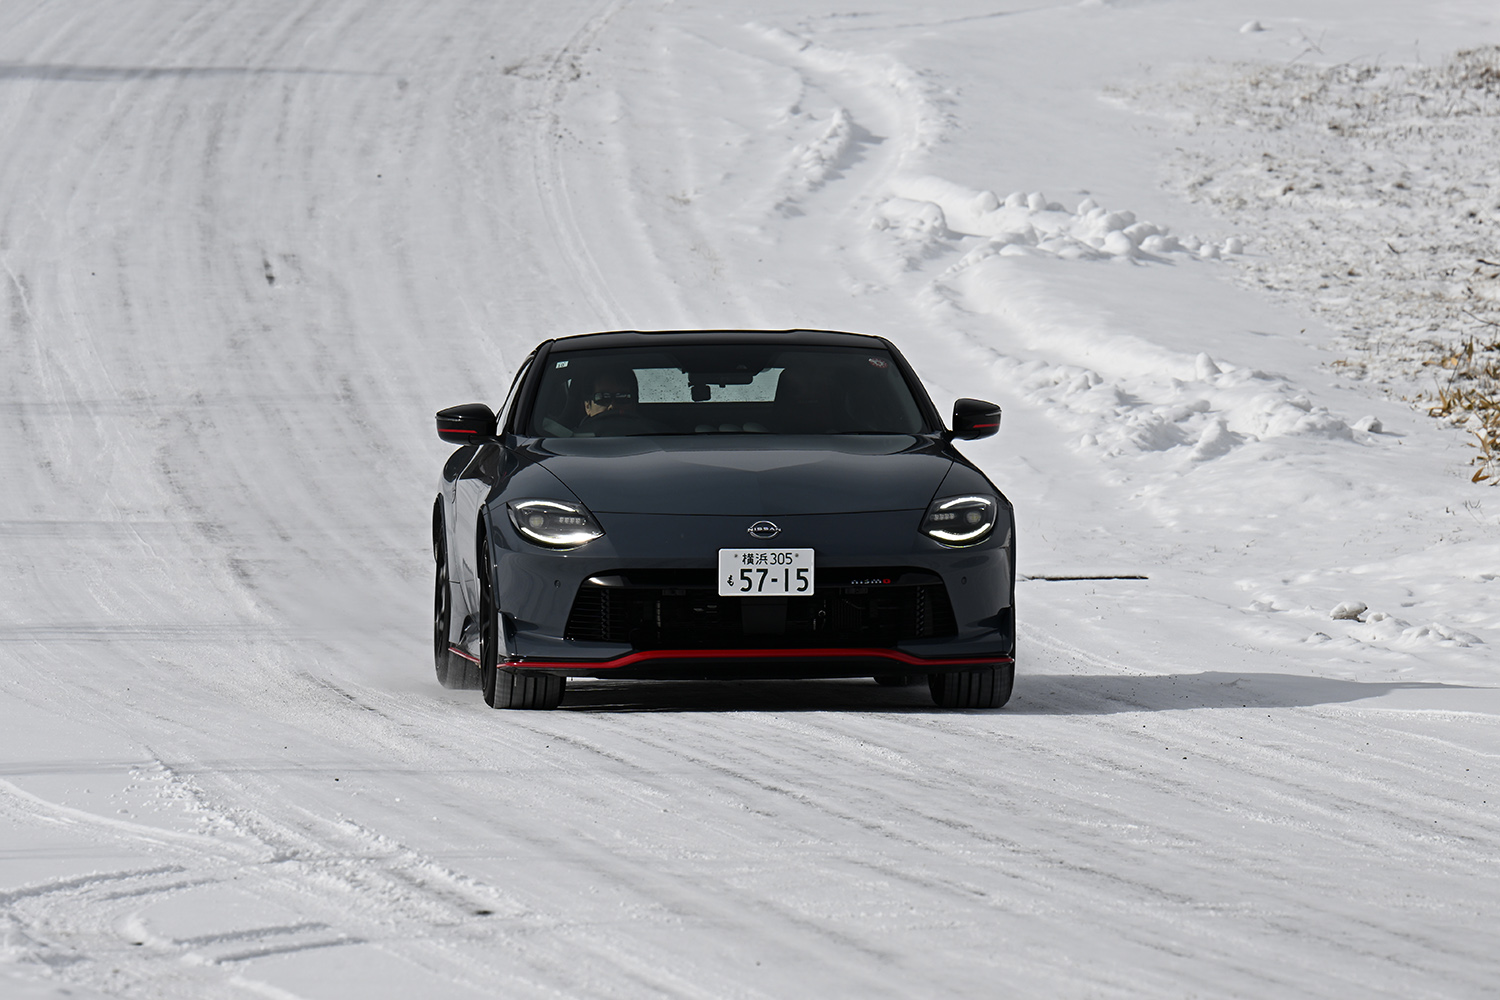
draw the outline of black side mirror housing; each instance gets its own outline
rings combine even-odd
[[[471,403],[447,408],[436,412],[436,422],[438,437],[445,442],[457,445],[473,445],[493,442],[497,435],[497,419],[495,413],[486,405],[479,403]]]
[[[954,404],[952,423],[952,436],[957,439],[970,440],[987,437],[996,434],[1000,425],[1002,412],[1000,407],[993,403],[971,398],[960,398]]]

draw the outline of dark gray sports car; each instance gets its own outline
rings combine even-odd
[[[493,708],[553,708],[561,702],[568,676],[633,678],[872,677],[882,684],[906,684],[924,676],[938,706],[994,709],[1009,700],[1014,678],[1014,524],[1011,503],[951,443],[996,433],[1001,411],[992,403],[960,398],[949,431],[904,357],[885,339],[833,331],[600,332],[545,341],[523,362],[498,416],[484,404],[459,405],[437,413],[438,437],[460,447],[447,461],[433,512],[436,673],[447,688],[479,687]]]

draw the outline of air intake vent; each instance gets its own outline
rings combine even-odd
[[[877,585],[823,586],[811,597],[761,598],[721,597],[709,586],[676,587],[632,585],[653,574],[622,571],[613,577],[624,586],[600,586],[586,582],[577,593],[564,633],[567,639],[628,644],[637,649],[749,648],[874,646],[889,647],[910,639],[947,637],[957,634],[956,620],[944,585],[931,572],[897,571],[861,571],[861,577],[888,580]]]

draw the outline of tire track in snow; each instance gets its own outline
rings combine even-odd
[[[444,982],[459,995],[484,995],[503,969],[466,946],[494,940],[493,926],[513,925],[522,915],[492,891],[353,823],[306,816],[300,825],[247,807],[252,788],[242,787],[237,805],[218,819],[255,848],[205,837],[190,837],[57,807],[33,809],[45,821],[92,822],[95,833],[125,835],[129,846],[147,845],[178,860],[159,867],[53,880],[0,894],[12,923],[24,928],[31,945],[21,959],[67,970],[72,981],[97,987],[148,986],[154,996],[239,996],[239,989],[225,989],[224,970],[234,966],[233,979],[252,983],[257,975],[244,963],[328,948],[358,948],[422,970],[430,982]],[[183,927],[173,910],[201,897],[233,907],[213,922],[239,929],[188,935],[156,928],[159,919]],[[321,919],[257,925],[255,913],[317,914]],[[109,970],[107,982],[88,974],[101,965]],[[547,992],[534,982],[528,996]],[[277,789],[268,789],[266,803],[274,802]],[[37,806],[35,797],[21,794],[27,805]]]
[[[435,950],[425,961],[434,982],[450,982],[459,991],[486,992],[492,983],[508,978],[524,993],[551,993],[541,979],[529,984],[511,972],[503,974],[491,958],[479,959],[496,934],[482,931],[463,940],[458,953],[439,939],[420,942],[409,951],[401,941],[402,933],[391,934],[389,926],[396,913],[409,912],[397,926],[417,939],[436,926],[453,923],[456,903],[464,895],[451,888],[432,891],[441,881],[441,866],[403,855],[388,864],[377,859],[349,860],[349,855],[391,853],[391,847],[360,838],[340,845],[336,836],[299,834],[297,825],[283,820],[288,807],[275,783],[258,796],[248,789],[216,788],[228,798],[221,818],[243,836],[259,840],[272,854],[262,866],[224,871],[223,859],[210,854],[198,854],[179,866],[195,873],[210,870],[209,882],[242,879],[260,887],[251,897],[285,900],[292,909],[320,913],[325,906],[316,892],[343,889],[334,896],[352,901],[351,913],[340,915],[359,932],[345,934],[347,940],[383,941],[386,952],[402,959],[423,957],[423,949]],[[86,674],[81,683],[103,727],[119,725],[118,715],[123,706],[126,726],[145,722],[149,728],[174,727],[173,735],[162,742],[179,748],[176,759],[201,759],[202,751],[193,747],[196,736],[234,738],[223,730],[223,716],[196,719],[179,729],[174,709],[189,708],[200,698],[226,706],[239,705],[237,722],[261,710],[284,716],[286,699],[315,716],[318,708],[326,708],[336,717],[342,713],[331,685],[321,692],[298,680],[298,645],[263,635],[270,643],[259,646],[266,654],[256,666],[257,672],[218,677],[205,686],[197,686],[206,676],[189,672],[187,690],[175,692],[177,671],[154,660],[150,651],[134,654],[126,647],[116,647],[113,666],[129,669],[139,683],[156,679],[166,705],[146,709],[119,705],[117,685],[112,678]],[[239,994],[239,988],[222,985],[222,976],[196,980],[189,986],[174,986],[173,966],[161,962],[180,956],[181,949],[171,947],[151,957],[134,941],[118,952],[104,930],[121,914],[120,903],[57,888],[68,900],[57,912],[74,915],[56,927],[60,938],[77,937],[80,945],[73,953],[79,961],[67,963],[80,982],[100,985],[157,982],[153,995],[205,996]],[[192,523],[213,525],[222,512],[223,492],[213,499],[193,466],[219,451],[208,443],[229,430],[229,425],[242,415],[202,409],[192,414],[191,462],[160,464],[156,470],[167,479],[177,502],[189,506]],[[253,466],[232,470],[238,474],[212,484],[230,495],[243,486],[253,499],[237,527],[242,528],[257,519],[285,539],[306,531],[296,515],[315,508],[338,509],[338,496],[334,488],[317,489],[311,498],[283,493],[274,499],[256,495],[262,484],[255,483]],[[153,104],[141,103],[133,113],[156,124],[158,133],[137,148],[151,152],[191,146],[202,123],[190,114],[171,115],[170,94]],[[193,558],[184,559],[178,546],[158,546],[161,557],[177,564],[213,566],[224,553],[222,523],[217,533],[209,531],[184,539]],[[294,352],[289,359],[290,381],[311,375],[317,382],[336,353],[337,340],[326,335],[311,353]],[[268,43],[267,52],[300,43],[298,24],[313,14],[311,6],[297,5],[272,33],[286,32]],[[231,273],[225,287],[238,290],[237,305],[254,302],[269,282],[255,269],[237,276]],[[115,835],[126,851],[157,850],[160,846],[132,827],[106,824],[104,841]],[[260,359],[253,340],[230,342],[230,374],[253,372]],[[304,453],[318,451],[308,448],[295,415],[272,414],[271,421],[277,430],[274,439],[300,443]],[[226,102],[221,111],[229,121],[256,115],[255,91],[246,91],[235,101]],[[342,553],[355,557],[342,567],[345,571],[372,557],[347,540],[340,547],[323,554],[321,560],[332,565]],[[176,588],[169,579],[165,586],[131,602],[139,606],[158,603],[172,606]],[[117,142],[124,131],[110,120],[111,128],[92,138],[95,163],[100,161],[100,151]],[[151,887],[152,894],[167,897],[167,903],[179,902],[187,895],[185,882]],[[65,648],[54,640],[68,635],[59,625],[58,632],[33,631],[26,641],[47,641],[53,654]],[[187,581],[185,589],[202,585],[213,592],[234,594],[236,585],[198,579]],[[198,629],[198,638],[210,640],[211,660],[223,660],[223,650],[213,650],[211,630]],[[348,312],[331,316],[337,329],[356,326]],[[281,286],[294,289],[297,272],[281,267]],[[218,248],[217,232],[206,226],[202,237],[212,251]],[[181,258],[169,255],[163,262],[167,272],[180,273]],[[58,600],[57,607],[88,607],[88,595],[65,602]],[[144,365],[131,370],[131,381],[149,382]],[[264,574],[238,578],[238,585],[264,583]],[[384,431],[374,421],[362,429],[366,438]],[[49,926],[50,912],[33,914],[37,926]],[[127,972],[105,973],[112,959],[118,959]],[[80,409],[96,412],[98,407],[78,393]],[[74,303],[81,312],[97,306],[94,302],[81,299]],[[528,921],[516,933],[536,931],[539,922]],[[128,629],[148,639],[150,630],[138,625]],[[651,982],[647,969],[637,974],[643,985]],[[206,218],[224,208],[205,205]],[[492,901],[485,907],[493,914],[504,910]],[[289,946],[284,941],[274,945],[277,953],[285,953]],[[234,974],[241,979],[254,974],[242,967]],[[213,175],[216,161],[210,158],[205,173]],[[560,953],[552,956],[559,966],[569,957]],[[119,385],[101,390],[107,395],[120,392]],[[281,938],[285,926],[278,924],[273,937]],[[129,561],[111,553],[117,564],[128,565]],[[135,440],[150,441],[150,432],[137,435]],[[387,567],[371,563],[369,569],[378,573]],[[243,940],[250,940],[258,932],[245,930]],[[148,413],[142,422],[149,425],[157,419]],[[436,730],[437,715],[424,728]],[[263,590],[256,596],[265,601],[272,595]],[[221,259],[213,252],[206,252],[205,260]],[[310,359],[311,371],[297,367]],[[241,954],[239,964],[251,961],[251,956]],[[137,314],[136,329],[147,322]],[[187,243],[189,256],[198,242]],[[193,626],[183,626],[185,639]],[[40,694],[43,705],[52,699]],[[475,920],[476,925],[497,922]],[[411,644],[420,651],[421,642]]]
[[[402,576],[421,566],[421,491],[376,482],[418,479],[430,468],[425,442],[408,445],[391,427],[422,418],[428,406],[385,388],[384,373],[399,371],[414,399],[467,379],[487,389],[493,372],[435,373],[435,341],[381,335],[386,310],[415,330],[422,320],[465,340],[454,354],[476,368],[498,326],[470,323],[417,262],[442,242],[424,242],[418,227],[429,201],[390,204],[369,229],[340,234],[335,210],[357,211],[362,172],[391,168],[353,153],[339,120],[384,121],[369,115],[376,101],[314,86],[260,95],[285,107],[286,158],[237,170],[235,154],[198,159],[209,131],[170,100],[140,106],[154,124],[135,161],[141,170],[159,151],[185,148],[178,185],[207,163],[224,172],[216,183],[249,185],[271,220],[253,241],[217,242],[205,218],[202,235],[166,249],[151,266],[218,304],[214,310],[168,302],[121,267],[112,293],[135,339],[114,360],[152,342],[146,356],[190,359],[223,370],[204,400],[173,410],[177,385],[142,362],[126,381],[146,380],[168,425],[144,418],[119,433],[141,443],[165,436],[179,503],[198,505],[182,540],[151,536],[159,566],[140,574],[139,543],[79,539],[86,571],[132,578],[138,586],[71,589],[47,597],[53,622],[109,620],[104,609],[148,632],[152,614],[211,593],[254,623],[239,601],[268,612],[279,629],[261,640],[203,627],[204,643],[182,651],[141,634],[101,650],[92,630],[70,643],[31,632],[5,690],[108,733],[149,734],[158,762],[192,782],[209,843],[142,843],[137,830],[91,824],[93,841],[126,852],[96,883],[35,883],[10,911],[36,954],[58,954],[59,979],[122,994],[236,998],[279,987],[276,961],[303,958],[343,974],[412,969],[432,992],[485,995],[1054,994],[1064,968],[1070,985],[1101,996],[1243,993],[1345,996],[1353,989],[1483,995],[1488,959],[1413,928],[1453,926],[1493,874],[1482,846],[1497,841],[1491,812],[1456,771],[1494,734],[1471,733],[1470,747],[1398,740],[1371,751],[1369,771],[1339,776],[1345,748],[1386,729],[1362,724],[1355,709],[1233,710],[1214,692],[1172,712],[1176,702],[1106,647],[1061,627],[1042,635],[1011,711],[940,717],[917,690],[901,695],[849,685],[772,686],[700,696],[671,687],[606,698],[596,711],[518,717],[397,678],[429,674],[423,641],[425,585],[410,625],[370,628],[346,609],[359,603],[403,609]],[[383,49],[399,38],[403,49],[449,64],[416,25],[363,6],[330,9],[341,49]],[[313,7],[280,5],[260,24],[265,58],[292,51],[314,30]],[[407,114],[445,124],[453,90],[410,72]],[[830,73],[839,104],[874,132],[885,128],[877,100]],[[174,227],[140,229],[109,244],[110,258],[178,244]],[[327,632],[309,632],[288,606],[336,588],[353,596],[318,610]],[[803,205],[835,212],[859,200],[853,179],[812,190]],[[117,503],[143,505],[151,490],[118,458]],[[360,243],[412,240],[390,275]],[[267,105],[218,95],[227,121],[261,121]],[[56,391],[84,420],[116,420],[99,399]],[[166,219],[181,188],[146,185],[141,199]],[[235,921],[182,930],[214,898]],[[422,11],[440,33],[479,8]],[[201,330],[229,330],[221,352],[193,353]],[[451,281],[469,294],[489,279],[484,263]],[[7,822],[53,829],[57,824],[9,806]],[[450,236],[468,250],[492,245],[455,225]],[[86,446],[87,431],[54,431],[65,449]],[[289,469],[320,471],[320,482],[294,489]],[[81,290],[68,307],[114,315]],[[272,197],[278,171],[305,197]],[[38,316],[57,322],[55,294],[38,298]],[[273,131],[247,127],[240,157]],[[351,522],[348,496],[364,497],[371,510]],[[559,311],[525,313],[517,322],[559,322]],[[637,301],[613,285],[616,305],[636,315]],[[227,555],[250,566],[210,573]]]
[[[867,211],[900,168],[936,141],[948,122],[926,97],[924,82],[889,58],[840,52],[765,26],[694,23],[690,28],[620,3],[605,10],[540,71],[548,88],[545,111],[538,121],[536,173],[549,228],[558,235],[579,283],[605,325],[645,328],[733,325],[817,325],[809,316],[790,316],[764,262],[767,258],[807,259],[807,266],[781,269],[805,276],[829,270],[831,248],[836,283],[858,287],[867,277],[840,272],[845,233],[860,233]],[[821,221],[802,227],[817,246],[778,241],[774,228],[809,212]],[[835,218],[838,246],[827,248],[823,218]]]
[[[1305,974],[1317,972],[1327,955],[1398,954],[1412,974],[1471,984],[1484,959],[1472,949],[1432,937],[1417,951],[1396,915],[1370,916],[1368,894],[1348,900],[1338,857],[1366,872],[1382,864],[1423,871],[1454,890],[1462,883],[1445,872],[1484,872],[1482,850],[1500,831],[1472,808],[1442,808],[1444,836],[1459,840],[1438,855],[1410,817],[1431,817],[1444,796],[1473,789],[1453,774],[1452,759],[1437,767],[1424,766],[1425,749],[1404,750],[1380,763],[1381,778],[1356,776],[1330,796],[1328,772],[1368,728],[1342,710],[1315,710],[1315,728],[1331,730],[1315,760],[1305,760],[1306,742],[1288,729],[1285,713],[1235,711],[1219,723],[1240,737],[1215,735],[1200,712],[1163,712],[1171,700],[1127,704],[1096,714],[1047,720],[1045,697],[1019,717],[1001,713],[961,722],[915,714],[812,718],[855,732],[898,753],[906,749],[894,730],[917,729],[927,770],[912,787],[873,781],[867,799],[838,756],[812,752],[802,741],[765,740],[744,746],[725,738],[739,728],[714,725],[718,739],[676,717],[663,760],[639,768],[649,773],[680,775],[686,758],[720,779],[680,789],[688,800],[713,803],[715,785],[728,784],[751,806],[747,818],[775,816],[777,829],[794,837],[840,830],[869,855],[883,854],[858,838],[887,823],[898,834],[894,854],[913,876],[930,866],[958,861],[941,845],[984,846],[996,856],[969,869],[969,884],[1005,884],[1029,897],[1050,899],[1043,916],[1079,918],[1102,935],[1119,934],[1117,919],[1142,926],[1125,935],[1142,947],[1157,947],[1163,934],[1202,941],[1179,948],[1174,961],[1205,958],[1239,965],[1235,950],[1253,941],[1252,954],[1282,956],[1252,975],[1268,985],[1307,991]],[[839,808],[820,808],[826,788],[798,795],[797,785],[820,773],[840,773]],[[1222,843],[1217,833],[1224,810],[1237,811],[1251,830],[1245,839]],[[1380,901],[1411,914],[1441,903],[1445,889],[1437,884],[1423,902]],[[1289,954],[1275,941],[1294,927],[1306,940]],[[972,728],[971,740],[933,744],[931,738]],[[998,840],[986,834],[976,811],[1005,832]],[[764,778],[766,772],[798,774],[792,786]],[[823,854],[822,880],[840,865],[835,856]],[[789,812],[815,810],[822,818],[795,823]],[[1164,856],[1177,858],[1166,872],[1151,869]],[[990,744],[999,751],[990,765],[980,764]],[[1443,773],[1451,791],[1430,793]],[[1024,742],[1050,730],[1044,747]],[[1172,757],[1157,742],[1185,749]],[[1247,890],[1261,902],[1239,901]]]
[[[546,225],[574,279],[570,286],[586,295],[592,311],[587,328],[659,328],[712,326],[753,311],[753,303],[725,277],[718,230],[723,220],[701,218],[694,205],[695,120],[684,106],[693,103],[692,95],[673,92],[682,45],[696,46],[701,40],[678,33],[655,11],[621,0],[605,5],[537,72],[547,90],[533,136],[533,175]]]
[[[586,297],[605,328],[623,328],[630,325],[628,314],[615,297],[609,277],[594,255],[591,241],[573,207],[573,199],[564,165],[568,157],[563,153],[562,146],[583,147],[587,138],[572,131],[562,111],[573,87],[583,77],[585,60],[629,0],[606,0],[595,5],[594,11],[548,61],[543,74],[546,98],[533,133],[533,178],[549,229],[558,246],[560,258],[576,277],[572,285]]]

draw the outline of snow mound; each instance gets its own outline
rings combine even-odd
[[[994,191],[972,189],[933,175],[894,178],[870,211],[874,258],[885,263],[894,280],[908,279],[931,262],[957,257],[929,278],[926,299],[937,308],[956,308],[997,319],[1007,330],[1010,342],[992,352],[1003,379],[1072,433],[1076,448],[1106,457],[1152,454],[1179,456],[1184,471],[1225,458],[1247,444],[1294,437],[1350,443],[1372,440],[1288,379],[1228,361],[1218,361],[1200,349],[1189,353],[1164,346],[1154,334],[1150,313],[1122,317],[1095,310],[1069,298],[1028,269],[1027,262],[1124,261],[1135,265],[1220,259],[1243,251],[1243,241],[1236,237],[1210,242],[1195,236],[1177,237],[1164,225],[1138,217],[1132,210],[1108,209],[1087,197],[1070,209],[1039,191],[1009,193],[1003,200]]]
[[[876,206],[872,223],[874,229],[886,232],[895,244],[903,269],[915,267],[921,260],[940,256],[946,251],[952,236],[941,208],[933,202],[890,197]]]
[[[1077,446],[1111,458],[1130,453],[1182,450],[1190,463],[1202,463],[1221,458],[1247,443],[1292,436],[1354,442],[1356,435],[1346,422],[1323,406],[1314,406],[1290,381],[1224,362],[1225,369],[1203,378],[1144,376],[1108,378],[1091,369],[1032,362],[1014,364],[1016,380],[1027,400],[1051,411],[1054,419],[1078,433]]]
[[[844,50],[817,43],[785,29],[750,22],[743,30],[769,51],[771,61],[783,72],[784,102],[756,136],[784,149],[760,199],[749,199],[739,214],[760,224],[765,206],[785,218],[804,214],[806,198],[865,159],[879,162],[883,169],[899,169],[917,160],[955,127],[938,87],[931,79],[886,54]]]
[[[892,200],[928,202],[943,212],[950,230],[957,236],[984,237],[985,242],[967,252],[958,266],[962,268],[996,254],[1020,255],[1037,254],[1072,260],[1101,260],[1115,258],[1156,261],[1174,255],[1198,256],[1208,260],[1243,251],[1243,240],[1234,237],[1215,244],[1194,236],[1178,239],[1167,227],[1141,219],[1132,210],[1109,210],[1087,197],[1070,210],[1041,192],[1011,192],[1003,201],[992,191],[976,191],[934,176],[903,178],[892,184]]]
[[[899,124],[900,158],[908,158],[932,148],[955,126],[952,116],[945,108],[937,86],[930,78],[886,54],[859,53],[817,43],[783,28],[753,23],[746,28],[811,70],[852,80],[868,95],[881,102]]]
[[[1432,646],[1466,648],[1482,644],[1482,640],[1469,632],[1435,623],[1414,624],[1382,612],[1374,612],[1357,628],[1350,629],[1348,636],[1366,644],[1376,644],[1394,649],[1407,649]]]
[[[855,128],[853,120],[846,109],[837,107],[813,138],[797,145],[790,153],[782,185],[782,194],[775,207],[785,215],[790,212],[798,199],[822,186],[850,158],[855,142]]]

